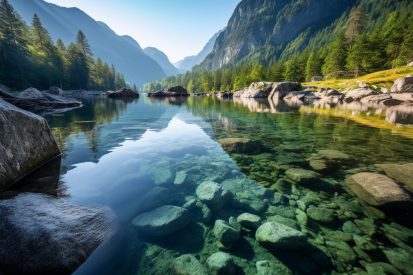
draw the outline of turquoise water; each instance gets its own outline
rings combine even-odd
[[[413,234],[405,230],[402,244],[392,241],[399,234],[387,228],[393,222],[413,230],[411,210],[404,206],[387,210],[368,207],[346,186],[345,178],[360,172],[385,173],[374,164],[388,163],[399,164],[413,163],[413,131],[411,127],[386,122],[386,110],[353,105],[343,106],[313,104],[306,106],[292,102],[288,103],[249,99],[221,100],[215,97],[191,97],[187,99],[173,98],[161,100],[144,97],[128,101],[94,97],[80,97],[86,106],[62,114],[45,116],[63,153],[58,195],[67,197],[75,203],[93,207],[106,206],[113,209],[123,224],[122,241],[111,247],[112,253],[107,258],[91,257],[75,274],[174,274],[174,260],[183,255],[192,254],[203,266],[212,254],[221,251],[213,230],[215,221],[219,219],[227,221],[244,213],[250,213],[261,217],[262,221],[274,221],[290,225],[308,236],[307,246],[296,250],[286,250],[259,244],[255,238],[256,228],[243,228],[241,238],[224,251],[230,254],[235,264],[236,274],[362,274],[402,274],[411,274],[412,249],[409,243],[413,238]],[[139,231],[132,225],[132,221],[141,211],[143,197],[155,187],[167,188],[170,194],[166,204],[181,207],[196,197],[196,189],[202,182],[212,181],[222,185],[233,193],[235,199],[219,210],[208,209],[200,202],[191,211],[191,223],[176,233],[162,237],[152,237]],[[328,172],[320,173],[312,184],[301,184],[292,180],[285,173],[290,167],[314,171],[309,164],[310,158],[322,150],[334,152],[335,165]],[[301,214],[311,207],[328,209],[335,213],[330,223],[321,223],[308,218],[304,223]],[[251,151],[245,146],[237,151],[225,150],[218,141],[230,138],[248,139],[252,144]],[[374,231],[373,235],[359,230],[349,234],[343,232],[343,223],[363,219]],[[377,247],[370,250],[356,248],[355,234]],[[269,269],[257,271],[258,261],[269,261]],[[178,174],[185,174],[185,183],[177,183]],[[341,153],[346,154],[350,159],[340,158]],[[393,258],[382,251],[392,251]]]

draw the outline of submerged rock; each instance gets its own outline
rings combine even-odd
[[[335,219],[335,215],[334,217],[335,212],[333,210],[319,207],[311,207],[307,209],[307,213],[308,217],[309,217],[315,221],[321,223],[330,223],[334,221]]]
[[[233,196],[232,192],[227,189],[219,184],[214,182],[205,182],[197,187],[196,192],[199,200],[216,210],[220,209],[226,204],[233,200]]]
[[[280,274],[285,275],[292,275],[293,273],[287,267],[280,263],[276,263],[265,260],[266,261],[259,261],[256,263],[257,273],[259,275],[276,275]]]
[[[0,207],[2,215],[0,222],[0,270],[6,274],[72,274],[92,253],[97,247],[114,236],[119,231],[119,222],[115,214],[108,208],[89,208],[73,205],[67,199],[59,199],[47,195],[27,193],[23,193],[12,199],[0,201]]]
[[[355,264],[357,257],[357,255],[347,243],[341,241],[339,242],[331,241],[327,241],[326,243],[327,247],[329,247],[331,252],[332,252],[336,259],[342,262],[350,264]]]
[[[260,226],[257,231],[255,236],[257,241],[262,244],[268,245],[274,247],[282,249],[299,249],[305,246],[307,242],[307,236],[303,233],[295,229],[289,227],[282,224],[271,222],[267,222]]]
[[[144,213],[140,215],[133,219],[132,223],[138,230],[143,232],[152,236],[164,236],[172,234],[186,227],[190,222],[190,215],[188,210],[184,208],[170,205],[166,205],[155,209],[149,212]]]
[[[285,225],[286,226],[290,227],[294,229],[299,230],[300,229],[298,224],[295,220],[288,218],[283,217],[279,215],[275,215],[275,216],[268,217],[268,222],[273,222]]]
[[[143,198],[139,209],[141,213],[145,212],[150,211],[161,206],[168,204],[168,203],[170,196],[170,190],[166,188],[159,187],[155,187],[155,188],[148,192]]]
[[[319,174],[316,173],[316,172],[299,168],[289,168],[285,173],[289,178],[301,184],[308,184],[313,182],[319,179]]]
[[[260,149],[259,146],[252,141],[248,139],[242,138],[228,138],[224,139],[220,139],[216,141],[221,144],[222,148],[229,154],[233,153],[248,154],[255,154],[259,153]]]
[[[258,228],[261,224],[261,219],[259,216],[247,213],[246,213],[239,215],[237,219],[238,223],[245,227]]]
[[[350,177],[346,179],[346,184],[356,195],[369,204],[375,206],[386,206],[391,205],[397,203],[411,203],[412,199],[410,195],[395,182],[388,177],[383,175],[371,173],[360,173]]]
[[[172,271],[174,275],[195,275],[193,274],[202,275],[206,275],[208,274],[206,270],[203,265],[199,263],[199,262],[196,258],[191,255],[187,254],[189,255],[184,255],[179,257],[174,260],[172,268]]]
[[[47,123],[46,119],[34,114],[16,107],[4,101],[0,97],[0,138],[1,142],[0,151],[0,190],[16,181],[29,172],[37,168],[51,159],[60,155],[60,151],[52,133]]]
[[[317,154],[326,159],[331,160],[346,160],[346,161],[351,159],[351,156],[343,152],[336,150],[322,150],[317,153]]]
[[[215,220],[215,225],[213,229],[214,234],[217,240],[224,244],[227,243],[234,243],[238,241],[240,237],[240,232],[225,221],[223,220]]]
[[[205,266],[209,274],[214,275],[232,275],[236,274],[236,267],[234,262],[233,259],[230,254],[222,252],[218,252],[213,254],[206,260]]]
[[[375,165],[378,167],[384,170],[386,174],[390,177],[395,179],[404,185],[405,188],[410,191],[413,192],[413,163],[409,163],[409,164],[400,165],[392,164],[381,164]]]

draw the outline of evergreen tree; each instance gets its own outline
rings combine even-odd
[[[49,49],[52,42],[49,32],[44,28],[39,18],[35,13],[34,15],[31,27],[31,31],[33,40],[33,44],[39,47],[45,54],[48,53],[48,49]]]
[[[303,70],[303,66],[300,64],[299,59],[297,55],[295,55],[287,62],[286,63],[286,67],[284,76],[286,81],[296,82],[300,82],[303,81],[304,75]]]
[[[343,70],[346,64],[347,54],[347,48],[348,50],[347,41],[345,36],[342,32],[337,35],[337,36],[335,40],[333,41],[329,47],[329,51],[327,56],[325,60],[325,63],[323,67],[323,72],[324,76],[325,76],[331,73],[336,72]]]
[[[138,90],[136,86],[136,84],[134,84],[133,88],[135,91],[139,91]]]
[[[59,38],[58,40],[57,38],[56,45],[61,51],[65,53],[66,52],[66,48],[62,40],[62,39]]]
[[[346,35],[348,39],[350,49],[351,49],[357,38],[359,36],[362,34],[367,24],[367,17],[364,12],[362,8],[353,7],[351,11],[350,12],[349,18],[347,21],[346,26],[347,28]]]
[[[81,52],[85,58],[93,56],[88,40],[85,35],[81,30],[79,30],[76,39],[76,45]]]
[[[312,77],[321,75],[322,63],[318,56],[318,53],[316,52],[312,52],[310,55],[306,65],[306,81],[310,81]]]
[[[358,37],[349,53],[347,60],[347,68],[353,71],[356,78],[359,76],[360,69],[367,67],[368,60],[370,53],[368,46],[369,46],[368,41],[366,35],[362,35]]]

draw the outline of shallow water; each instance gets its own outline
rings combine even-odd
[[[410,208],[402,206],[381,211],[367,206],[347,187],[344,179],[359,172],[386,173],[374,165],[386,163],[398,164],[413,163],[413,128],[392,123],[410,123],[411,113],[407,108],[386,110],[379,106],[339,105],[329,102],[320,102],[304,106],[299,102],[277,102],[249,99],[221,100],[215,97],[190,97],[186,99],[175,98],[160,100],[143,97],[137,100],[116,100],[99,97],[80,97],[86,106],[62,114],[45,116],[63,153],[59,190],[59,196],[66,196],[76,204],[111,207],[124,225],[123,241],[113,244],[112,253],[103,257],[95,254],[74,274],[172,274],[173,261],[181,255],[192,254],[203,265],[211,254],[219,252],[216,238],[212,230],[216,219],[228,221],[231,216],[236,218],[244,212],[259,215],[263,221],[282,221],[293,225],[308,236],[308,246],[298,250],[283,250],[261,245],[255,240],[255,229],[242,231],[240,240],[227,252],[233,257],[238,274],[257,274],[256,262],[268,260],[278,273],[259,273],[264,274],[362,274],[367,269],[370,274],[412,274],[413,249],[409,246],[413,239],[410,231],[404,231],[405,240],[394,239],[398,233],[387,228],[394,222],[413,230],[413,221]],[[213,181],[223,185],[234,193],[234,201],[220,210],[214,210],[211,221],[203,219],[201,208],[192,210],[190,224],[176,233],[163,237],[151,237],[137,231],[130,222],[140,213],[142,197],[156,186],[168,188],[171,194],[167,204],[181,206],[196,197],[195,191],[198,185],[207,181]],[[284,173],[289,167],[313,170],[308,160],[321,150],[332,150],[327,158],[336,160],[331,170],[320,174],[317,180],[309,184],[297,184]],[[309,218],[304,222],[297,209],[306,210],[310,207],[330,209],[334,212],[331,223],[318,223]],[[217,139],[242,138],[253,141],[253,149],[242,152],[225,152]],[[343,234],[343,223],[362,219],[375,229],[372,235],[359,230],[349,235]],[[354,234],[361,236],[377,248],[369,250],[351,249],[357,245],[353,240]],[[185,172],[186,177],[184,184],[174,184],[176,174]],[[391,259],[382,251],[390,251],[396,256]],[[349,157],[340,157],[340,151]]]

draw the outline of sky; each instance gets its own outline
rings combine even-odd
[[[165,53],[169,58],[172,64],[188,56],[195,55],[200,52],[211,37],[217,32],[225,27],[233,12],[240,0],[120,0],[47,0],[45,1],[65,7],[76,7],[82,10],[97,21],[101,21],[105,23],[119,35],[128,35],[132,37],[140,44],[142,48],[151,47],[155,47]]]

